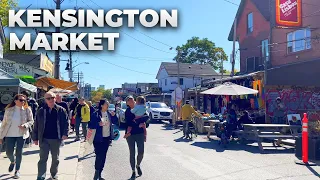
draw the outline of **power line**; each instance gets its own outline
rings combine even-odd
[[[147,61],[158,61],[169,60],[173,60],[173,58],[160,58],[154,59],[150,57],[136,57],[124,55],[118,53],[114,53],[117,54],[119,56],[120,56],[133,59]]]
[[[110,62],[100,58],[100,57],[97,56],[90,53],[85,52],[87,53],[86,54],[90,55],[102,61],[117,67],[128,70],[129,71],[135,72],[138,73],[147,75],[151,75],[154,76],[155,74],[146,73],[144,72],[138,71],[124,67]]]
[[[175,53],[174,53],[162,50],[152,46],[148,44],[143,42],[136,38],[121,30],[118,30],[121,32],[133,39],[141,43],[142,44],[143,44],[149,47],[159,51],[162,52],[170,54],[177,54]]]
[[[229,0],[221,0],[224,1],[230,4],[237,6],[239,9],[240,5]],[[320,12],[320,9],[315,12],[310,14],[311,15],[302,16],[302,18],[310,17],[319,12]],[[320,5],[317,5],[308,3],[300,2],[303,4],[315,6],[320,6]],[[245,9],[249,10],[253,12],[257,12],[262,13],[259,11],[257,11],[246,7]],[[266,8],[270,9],[269,7]]]
[[[156,39],[155,39],[148,35],[136,29],[133,29],[136,31],[149,38],[159,43],[169,47],[172,48],[172,46],[171,46]]]

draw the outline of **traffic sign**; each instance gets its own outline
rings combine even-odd
[[[176,102],[181,102],[183,98],[183,89],[182,91],[181,87],[177,87],[175,90],[175,94]]]

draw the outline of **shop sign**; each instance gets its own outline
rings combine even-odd
[[[0,69],[1,69],[10,74],[15,76],[16,75],[29,75],[33,76],[33,67],[28,65],[17,63],[13,61],[2,59],[0,59]]]
[[[302,12],[301,4],[301,0],[276,0],[276,22],[278,26],[293,27],[298,27],[302,25],[302,15],[301,10]]]
[[[13,100],[14,93],[11,91],[0,91],[1,101],[2,104],[6,105],[12,102]]]

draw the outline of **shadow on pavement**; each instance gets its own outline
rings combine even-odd
[[[33,150],[31,151],[27,151],[23,152],[23,155],[28,155],[39,154],[40,150]]]
[[[234,151],[245,151],[256,154],[290,154],[294,153],[294,148],[280,147],[275,147],[271,144],[263,144],[264,150],[265,151],[260,151],[260,150],[257,145],[254,145],[257,143],[252,144],[248,144],[246,145],[240,144],[236,141],[232,141],[225,146],[227,147],[223,147],[223,145],[219,145],[219,141],[217,140],[210,140],[212,141],[202,142],[195,142],[191,144],[191,145],[205,149],[215,149],[217,153],[218,152],[224,152],[225,150]]]
[[[176,142],[188,142],[192,141],[192,140],[184,138],[185,137],[180,137],[180,138],[173,140]]]
[[[320,178],[320,174],[310,166],[306,166],[310,171],[311,172],[316,176]]]
[[[0,178],[11,175],[9,174],[2,174],[1,173]]]
[[[77,142],[75,141],[65,141],[65,143],[64,141],[65,145],[71,144]]]
[[[162,126],[163,129],[161,130],[176,130],[172,125],[164,123]]]
[[[87,154],[84,156],[79,158],[78,161],[79,162],[83,160],[88,159],[94,157],[95,157],[95,156],[94,152]]]
[[[65,158],[64,160],[69,160],[78,158],[78,155],[73,155],[75,156],[70,156]]]

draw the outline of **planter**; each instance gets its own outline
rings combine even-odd
[[[309,138],[308,144],[309,148],[308,151],[308,155],[310,160],[320,160],[320,139],[318,138]],[[297,158],[302,158],[302,137],[298,137],[300,138],[296,138],[295,145],[295,154]]]

